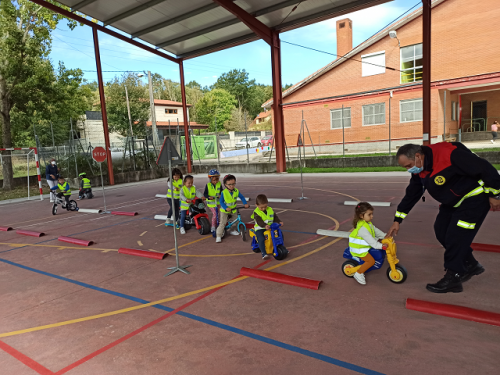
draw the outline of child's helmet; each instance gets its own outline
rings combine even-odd
[[[79,174],[80,177],[84,177],[87,175],[85,174],[87,173],[83,172]]]
[[[230,174],[226,175],[223,179],[224,186],[225,184],[226,186],[226,182],[229,180],[235,180],[236,182],[236,177],[234,175]]]
[[[211,169],[208,174],[208,176],[209,178],[217,176],[220,176],[220,174],[218,170],[216,169]]]

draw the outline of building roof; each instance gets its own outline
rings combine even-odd
[[[264,118],[271,116],[271,112],[269,111],[265,111],[267,112],[263,112],[259,113],[255,119]]]
[[[181,122],[173,121],[169,123],[167,120],[167,122],[163,121],[157,121],[156,124],[158,128],[169,128],[169,127],[176,130],[177,126],[182,127],[184,126],[184,122]],[[198,122],[190,122],[189,125],[192,129],[208,129],[209,125],[200,124],[196,123]],[[149,127],[153,126],[151,121],[147,121],[146,123],[148,127]]]
[[[232,4],[229,0],[194,0],[182,1],[146,0],[58,0],[58,2],[70,8],[72,12],[77,11],[103,23],[107,27],[111,27],[140,40],[143,44],[161,49],[178,58],[191,58],[260,39],[243,22],[217,3],[222,1]],[[280,32],[287,31],[383,3],[390,0],[316,0],[312,1],[286,0],[237,0],[235,4],[269,27]]]
[[[182,107],[182,103],[180,102],[179,102],[168,100],[154,99],[154,103],[155,105],[166,106]],[[187,104],[187,107],[191,107],[192,106],[191,104]]]
[[[283,99],[312,81],[320,77],[341,64],[360,53],[383,38],[388,36],[388,31],[392,30],[396,30],[407,24],[418,17],[422,14],[422,7],[421,7],[400,20],[397,21],[388,26],[373,36],[363,42],[354,48],[344,56],[338,58],[315,72],[283,92]],[[261,105],[263,108],[270,107],[273,103],[273,97]],[[432,0],[432,8],[433,8],[447,0]]]

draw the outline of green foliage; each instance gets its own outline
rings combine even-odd
[[[224,129],[224,124],[231,119],[231,114],[233,109],[237,103],[237,101],[234,96],[225,90],[221,89],[213,89],[204,95],[197,103],[197,116],[198,122],[209,125],[209,130],[212,131]],[[218,124],[216,129],[215,121]]]
[[[132,122],[132,126],[134,137],[144,137],[146,122],[150,116],[150,107],[149,96],[147,86],[143,85],[141,79],[132,73],[125,73],[120,77],[116,77],[110,82],[105,87],[107,113],[110,132],[117,132],[123,136],[128,136],[130,133],[130,124],[128,114],[125,89],[127,87]]]

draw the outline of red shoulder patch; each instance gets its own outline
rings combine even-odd
[[[433,169],[431,177],[437,174],[451,165],[451,154],[457,147],[450,143],[445,142],[441,142],[436,144],[430,145],[427,147],[431,148],[433,155]]]

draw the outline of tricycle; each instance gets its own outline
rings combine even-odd
[[[289,252],[284,245],[284,241],[283,234],[280,228],[281,225],[278,223],[272,223],[270,226],[270,230],[266,230],[264,233],[266,241],[265,242],[266,253],[269,255],[273,255],[276,260],[282,260],[286,258]],[[252,237],[252,250],[256,253],[261,253],[255,232],[254,228],[249,230],[250,239]]]

